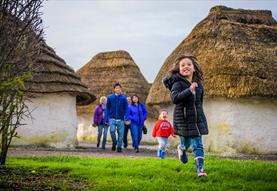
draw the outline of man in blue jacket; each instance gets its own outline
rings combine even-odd
[[[105,113],[105,122],[109,121],[110,127],[110,132],[112,140],[112,150],[115,151],[117,146],[117,152],[122,152],[122,144],[124,129],[124,123],[126,120],[126,123],[130,123],[128,117],[128,102],[126,97],[122,94],[121,85],[117,82],[114,86],[114,93],[108,96],[107,101],[107,103]],[[116,137],[116,130],[117,131],[118,139],[117,141]]]

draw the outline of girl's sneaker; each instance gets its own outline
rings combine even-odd
[[[187,163],[188,161],[188,159],[185,151],[181,149],[180,145],[179,144],[177,149],[178,153],[178,156],[179,160],[183,163]]]
[[[202,157],[196,157],[195,160],[197,175],[198,177],[207,176],[207,175],[204,170],[204,158]]]
[[[204,172],[199,172],[197,175],[199,177],[206,176],[208,175]]]

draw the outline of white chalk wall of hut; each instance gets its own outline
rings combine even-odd
[[[277,141],[276,137],[277,133],[277,101],[268,99],[245,99],[241,98],[237,99],[221,98],[208,98],[204,100],[204,109],[209,125],[209,134],[203,137],[204,146],[206,151],[222,153],[226,155],[238,153],[253,154],[251,153],[262,154],[277,154]],[[77,132],[78,141],[87,141],[92,143],[96,143],[97,129],[90,126],[92,123],[92,116],[84,115],[80,115],[78,118],[78,134]],[[151,134],[156,119],[148,119],[145,123],[148,129],[148,135],[143,135],[142,144],[155,144],[152,139]],[[160,108],[167,110],[169,114],[168,119],[173,125],[173,113],[174,105],[168,105],[166,106],[160,106]],[[170,139],[170,149],[176,149],[179,139]],[[110,136],[108,133],[108,140],[110,140]],[[130,134],[129,132],[129,139],[131,142]]]
[[[97,128],[92,126],[93,122],[93,115],[83,114],[77,116],[78,125],[77,134],[77,138],[78,142],[95,142],[96,144],[97,136]]]
[[[28,145],[45,146],[49,146],[58,148],[73,147],[76,145],[77,141],[77,125],[76,102],[76,96],[65,93],[53,93],[49,94],[39,94],[30,102],[26,102],[32,112],[32,119],[27,119],[22,122],[27,124],[16,129],[20,138],[13,141],[13,145]]]
[[[204,138],[207,148],[212,151],[223,152],[255,153],[264,154],[277,154],[277,141],[276,137],[277,133],[277,100],[256,98],[248,99],[242,99],[214,98],[205,100],[205,104],[204,107],[210,128],[210,134]]]
[[[78,115],[78,124],[77,139],[79,143],[84,142],[90,143],[92,144],[96,144],[98,132],[98,128],[92,126],[93,120],[93,116],[82,114],[83,115]],[[153,141],[151,134],[152,134],[152,129],[154,125],[156,119],[147,119],[149,120],[145,121],[145,124],[148,130],[148,132],[147,134],[143,134],[142,140],[142,144],[157,144],[157,142]],[[109,130],[107,138],[108,144],[111,144],[111,138]],[[129,146],[130,144],[131,146],[131,133],[129,130],[128,135]]]

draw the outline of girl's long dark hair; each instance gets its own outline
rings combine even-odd
[[[180,72],[179,69],[179,65],[180,61],[186,58],[190,59],[192,62],[194,66],[195,70],[194,75],[193,73],[193,78],[201,81],[204,80],[203,73],[201,68],[196,57],[192,55],[188,54],[183,54],[179,56],[175,59],[172,69],[169,72],[169,76],[172,76],[179,73]]]

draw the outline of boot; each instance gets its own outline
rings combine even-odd
[[[160,153],[160,159],[164,159],[165,155],[165,151],[161,150]]]
[[[181,162],[183,163],[187,163],[188,162],[188,158],[186,154],[186,151],[182,150],[180,144],[177,149],[178,153],[178,157]]]
[[[197,175],[199,177],[203,176],[207,176],[207,175],[204,170],[204,158],[202,157],[196,157],[195,160]]]

